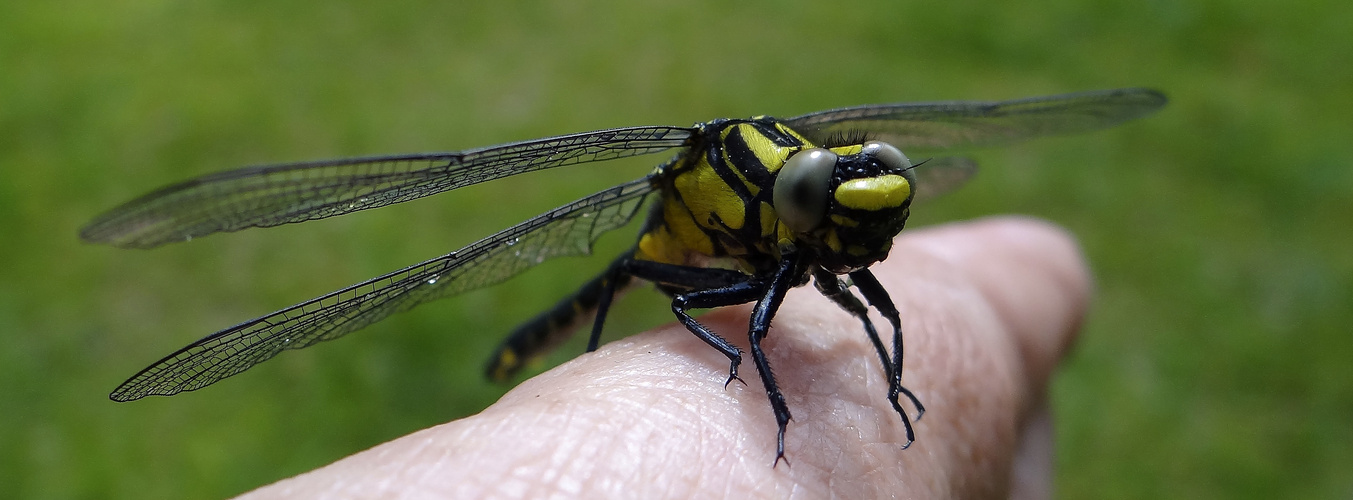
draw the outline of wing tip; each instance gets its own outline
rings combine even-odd
[[[1126,119],[1130,120],[1145,116],[1155,112],[1167,105],[1170,100],[1164,92],[1158,89],[1147,87],[1129,87],[1124,88],[1100,91],[1106,100],[1112,101],[1118,104],[1129,106],[1136,109],[1136,113]]]
[[[138,400],[153,395],[159,395],[168,396],[181,392],[181,390],[165,391],[156,391],[141,384],[134,378],[122,383],[109,394],[109,399],[116,402],[128,402]]]
[[[151,230],[158,224],[154,221],[144,221],[134,224],[114,218],[100,218],[92,221],[80,229],[78,236],[81,241],[90,244],[106,245],[126,249],[149,249],[171,242],[160,236],[155,235]],[[182,241],[192,240],[192,236],[183,236]]]
[[[129,393],[123,390],[124,389],[120,387],[109,394],[109,399],[115,402],[128,402],[137,400],[145,397],[149,394]]]

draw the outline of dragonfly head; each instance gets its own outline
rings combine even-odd
[[[839,274],[861,269],[886,258],[895,236],[901,231],[908,216],[916,179],[906,156],[894,146],[879,141],[869,141],[862,144],[825,149],[815,148],[802,150],[790,157],[778,173],[773,194],[773,204],[790,240],[797,246],[813,253],[823,268]]]

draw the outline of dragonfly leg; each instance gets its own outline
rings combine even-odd
[[[855,286],[869,303],[885,317],[893,325],[893,352],[889,382],[889,402],[900,416],[905,426],[907,441],[903,446],[904,450],[914,442],[915,435],[911,420],[901,406],[898,396],[903,394],[917,408],[917,421],[924,415],[925,409],[917,397],[900,382],[903,369],[903,341],[900,323],[900,315],[886,290],[867,269],[849,273]],[[883,355],[881,343],[875,334],[873,340],[882,357]]]
[[[752,358],[760,374],[777,423],[777,440],[776,457],[773,466],[783,460],[788,463],[784,455],[784,436],[788,422],[792,417],[786,401],[775,380],[768,360],[761,346],[761,341],[766,337],[772,320],[790,289],[800,282],[801,273],[799,265],[801,258],[799,254],[791,252],[782,255],[780,266],[771,282],[767,285],[765,295],[757,302],[750,320],[749,338]]]
[[[730,375],[724,386],[736,379],[742,381],[737,375],[737,368],[741,361],[741,353],[736,347],[691,317],[687,309],[717,307],[756,301],[749,327],[750,353],[761,377],[777,423],[777,443],[775,465],[782,460],[788,462],[784,455],[784,436],[788,423],[792,417],[786,401],[775,380],[768,360],[761,345],[768,332],[772,320],[789,290],[802,282],[801,256],[793,251],[782,255],[779,268],[770,280],[726,270],[686,267],[644,262],[630,268],[636,277],[656,282],[660,285],[690,286],[695,285],[715,286],[711,288],[675,294],[672,307],[679,320],[695,335],[727,356],[730,361]]]
[[[746,303],[756,301],[764,292],[765,284],[751,276],[731,270],[670,265],[645,261],[633,261],[629,269],[636,277],[655,282],[663,289],[696,289],[692,291],[673,293],[672,310],[682,324],[697,337],[726,356],[730,362],[729,376],[724,386],[735,380],[745,383],[738,375],[738,368],[742,360],[741,351],[728,341],[696,320],[687,310],[691,309],[712,308]]]
[[[615,294],[629,285],[634,280],[626,268],[632,252],[627,252],[608,266],[606,270],[548,310],[521,324],[502,342],[487,366],[486,373],[491,380],[502,382],[509,380],[532,360],[543,356],[568,339],[587,318],[595,313],[595,319],[589,340],[588,351],[595,351],[607,313]]]
[[[861,321],[868,337],[880,358],[886,379],[890,384],[890,390],[894,376],[894,366],[890,356],[868,314],[868,309],[845,285],[836,275],[819,268],[814,273],[814,281],[820,293],[854,316]]]
[[[624,268],[631,252],[616,260],[608,267],[607,271],[597,278],[601,286],[592,330],[589,339],[586,352],[593,352],[597,350],[608,311],[618,288],[629,284],[632,280],[632,276]]]

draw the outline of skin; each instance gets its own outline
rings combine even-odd
[[[905,382],[928,408],[916,426],[917,442],[903,451],[904,427],[887,402],[882,369],[858,322],[807,286],[789,293],[764,344],[794,418],[786,431],[786,463],[773,467],[776,424],[749,358],[740,373],[748,385],[735,382],[724,388],[727,360],[676,324],[616,341],[520,384],[483,412],[390,441],[314,471],[252,491],[247,498],[341,497],[552,498],[1037,498],[1051,495],[1052,429],[1045,402],[1048,379],[1074,339],[1092,291],[1088,268],[1074,240],[1060,228],[1029,218],[1001,217],[902,232],[888,260],[872,268],[901,311],[906,345]],[[745,349],[749,306],[712,310],[700,320]]]

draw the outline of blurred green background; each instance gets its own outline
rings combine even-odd
[[[480,410],[505,390],[480,379],[481,361],[517,319],[548,305],[605,264],[605,258],[560,260],[504,285],[405,313],[342,340],[287,355],[204,391],[125,404],[108,402],[107,391],[144,365],[211,331],[450,250],[566,201],[647,172],[659,156],[533,174],[391,208],[308,224],[221,235],[145,252],[81,245],[75,232],[92,215],[165,183],[240,165],[364,154],[451,150],[613,126],[675,124],[758,114],[788,116],[842,105],[935,99],[998,99],[1127,86],[1163,88],[1173,101],[1160,115],[1109,131],[982,152],[983,172],[965,189],[914,211],[913,226],[1007,212],[1034,214],[1063,224],[1080,237],[1097,273],[1099,295],[1078,348],[1052,389],[1058,429],[1057,490],[1069,498],[1344,497],[1353,496],[1353,145],[1353,3],[1243,1],[841,2],[624,2],[613,4],[505,2],[56,2],[0,3],[0,485],[0,498],[208,498],[235,494],[324,464],[396,436]],[[670,321],[669,312],[653,294],[634,294],[617,307],[611,336]],[[632,230],[604,239],[603,254],[628,245]]]

